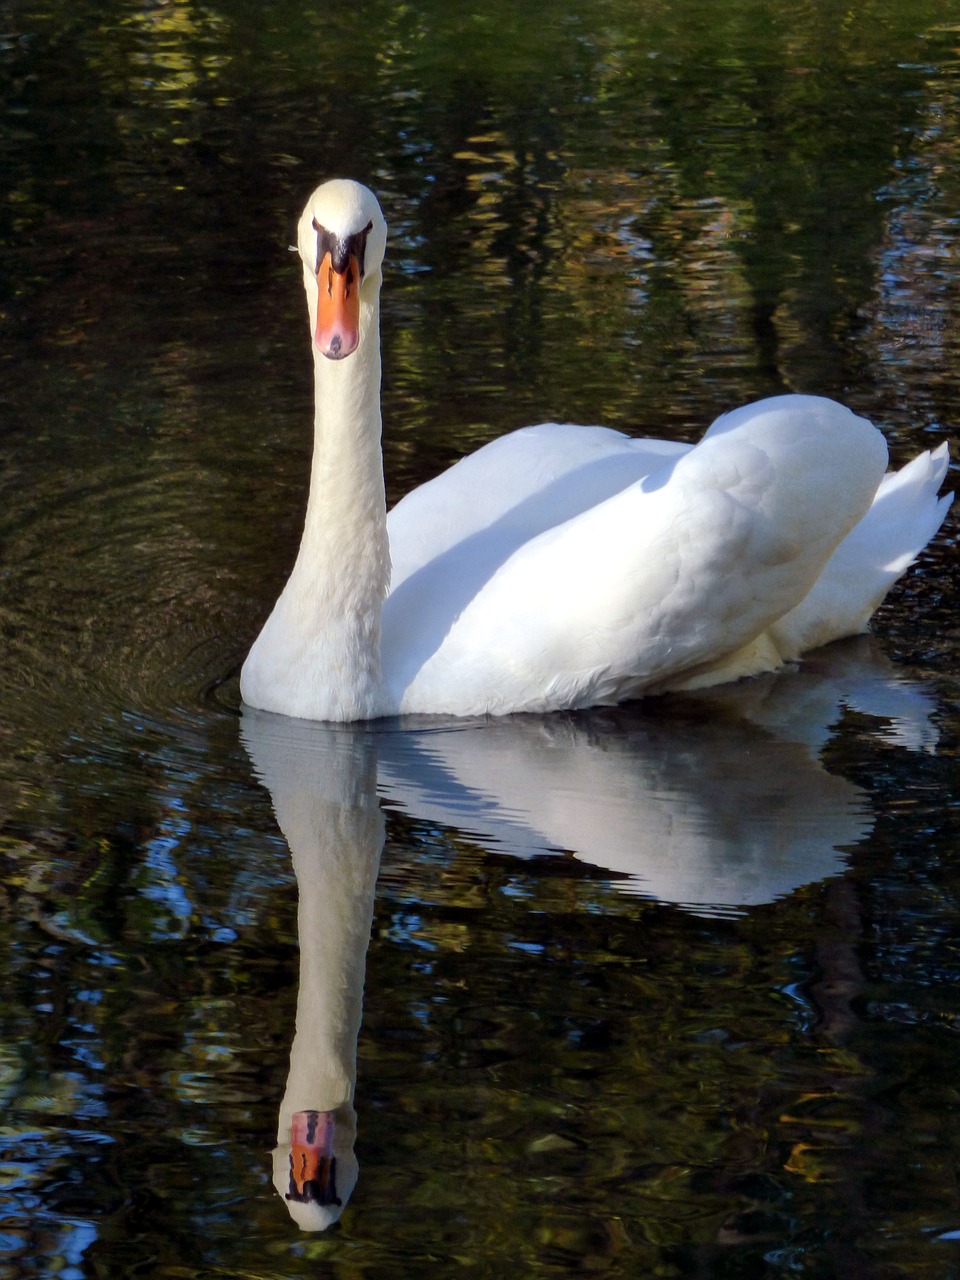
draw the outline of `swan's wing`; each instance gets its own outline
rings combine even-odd
[[[616,700],[636,693],[722,679],[774,666],[781,660],[763,633],[808,593],[834,549],[868,509],[884,474],[887,447],[877,429],[835,403],[811,397],[781,397],[739,410],[716,423],[701,444],[633,485],[510,552],[499,563],[484,532],[465,540],[412,574],[387,600],[383,621],[384,678],[402,710],[462,714],[551,709]]]
[[[688,451],[691,446],[658,440],[635,440],[608,428],[550,423],[524,428],[493,441],[404,497],[387,515],[392,567],[391,587],[393,591],[414,572],[466,540],[487,532],[502,550],[517,548],[539,533],[586,510]]]

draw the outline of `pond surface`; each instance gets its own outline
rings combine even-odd
[[[700,696],[549,719],[327,729],[239,711],[238,666],[293,560],[305,501],[312,393],[298,264],[287,248],[304,198],[322,177],[346,173],[377,189],[392,231],[384,305],[385,461],[391,500],[482,442],[533,420],[601,421],[634,434],[694,440],[718,411],[781,389],[833,394],[882,426],[896,462],[947,439],[960,457],[960,0],[551,1],[535,10],[497,0],[357,4],[31,1],[5,6],[0,31],[0,459],[0,930],[5,978],[0,1005],[0,1278],[388,1276],[960,1276],[960,693],[955,516],[877,617],[874,637],[815,654],[800,669]],[[331,1204],[321,1213],[286,1198],[290,1113],[309,1106],[335,1110]],[[355,1081],[354,1107],[322,1099]]]

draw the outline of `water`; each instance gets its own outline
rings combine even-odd
[[[801,670],[695,699],[546,720],[328,731],[240,713],[235,672],[295,553],[305,493],[311,393],[298,267],[287,249],[304,197],[322,176],[350,173],[378,189],[392,232],[384,305],[385,457],[391,499],[488,438],[551,416],[690,441],[719,410],[783,388],[833,394],[882,424],[897,462],[946,438],[957,455],[960,4],[618,3],[360,5],[327,12],[306,4],[66,3],[8,5],[0,27],[2,562],[0,589],[0,922],[6,979],[0,1004],[0,1277],[417,1275],[959,1276],[960,1205],[956,537],[952,521],[879,616],[876,639],[818,655]],[[336,1111],[338,1225],[304,1232],[273,1185],[273,1150],[300,1087],[311,1097],[356,1073],[355,1107]]]

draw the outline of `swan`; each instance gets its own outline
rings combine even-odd
[[[647,694],[707,687],[775,669],[809,649],[863,630],[886,593],[940,527],[953,495],[936,499],[948,462],[946,444],[886,476],[886,443],[877,428],[833,400],[789,394],[749,404],[719,417],[696,446],[630,438],[608,428],[549,423],[520,429],[488,444],[386,510],[381,449],[379,303],[387,228],[375,195],[357,182],[334,178],[313,191],[298,225],[315,372],[315,442],[302,543],[289,579],[241,668],[241,696],[248,706],[309,720],[350,721],[413,713],[461,716],[554,711],[615,703]]]

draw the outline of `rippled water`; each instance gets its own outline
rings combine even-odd
[[[348,172],[378,189],[392,232],[384,304],[385,460],[391,498],[499,432],[542,418],[605,422],[634,433],[693,440],[721,409],[782,388],[834,394],[882,425],[896,461],[946,439],[959,454],[960,5],[951,0],[673,5],[561,0],[536,13],[493,1],[322,9],[303,3],[65,3],[8,5],[0,25],[0,431],[0,923],[6,978],[0,1003],[0,1277],[381,1275],[960,1276],[960,1003],[955,516],[879,616],[875,638],[816,655],[799,670],[703,696],[575,716],[331,730],[240,712],[235,672],[295,553],[305,494],[311,390],[298,270],[287,248],[303,198],[322,176]],[[355,1080],[354,1106],[335,1106],[336,1204],[302,1228],[284,1176],[290,1113]]]

